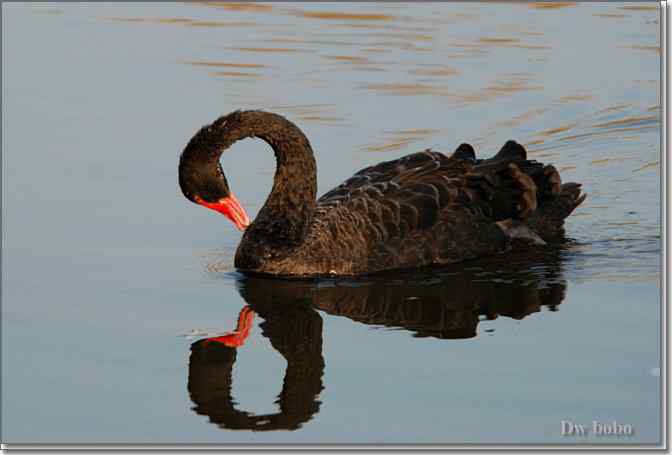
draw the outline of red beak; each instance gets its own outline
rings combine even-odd
[[[223,198],[218,201],[213,203],[207,202],[197,197],[196,202],[201,205],[221,213],[234,223],[234,224],[239,230],[243,231],[248,227],[251,222],[250,219],[240,204],[236,197],[232,194],[227,197]]]

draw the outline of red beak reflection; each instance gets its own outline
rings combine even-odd
[[[240,312],[236,329],[234,331],[221,336],[208,338],[204,340],[205,343],[214,342],[221,343],[229,347],[236,348],[242,346],[250,333],[255,313],[247,304]]]

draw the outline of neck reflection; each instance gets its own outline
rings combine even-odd
[[[318,396],[323,389],[324,360],[322,354],[322,319],[317,310],[336,316],[343,316],[360,323],[408,330],[415,337],[431,337],[443,339],[463,339],[477,337],[479,322],[503,316],[520,320],[544,307],[554,312],[565,298],[566,284],[562,271],[561,251],[545,250],[515,257],[505,256],[459,264],[454,267],[375,276],[366,279],[297,281],[245,276],[238,279],[239,293],[247,303],[241,311],[235,332],[222,336],[200,340],[192,344],[189,362],[188,390],[196,413],[208,416],[210,421],[225,429],[262,431],[277,430],[296,430],[320,411]],[[239,347],[243,345],[252,325],[255,314],[261,319],[262,334],[287,361],[283,385],[277,401],[279,411],[272,414],[257,415],[237,409],[232,394],[232,372]]]

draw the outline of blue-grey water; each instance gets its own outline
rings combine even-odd
[[[2,442],[81,443],[657,443],[661,437],[661,163],[659,7],[657,3],[563,3],[492,4],[274,3],[2,4]],[[526,145],[531,158],[555,164],[565,181],[581,181],[588,198],[567,222],[568,241],[562,248],[362,281],[329,281],[302,284],[240,277],[231,264],[241,234],[222,216],[186,201],[177,187],[177,159],[196,129],[238,108],[261,108],[286,115],[306,132],[316,153],[320,194],[365,166],[429,147],[451,153],[460,142],[471,142],[482,157],[494,153],[510,137]],[[253,217],[269,192],[275,160],[263,141],[239,142],[221,158],[230,186]],[[236,349],[203,339],[232,331],[245,306],[254,317],[246,343]],[[632,435],[593,435],[592,422],[630,426]],[[585,425],[586,435],[562,435],[562,421]]]

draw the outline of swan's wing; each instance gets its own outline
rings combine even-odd
[[[343,223],[343,217],[355,217],[357,224],[365,224],[367,230],[377,234],[372,236],[381,240],[394,237],[405,237],[411,232],[430,228],[437,223],[441,211],[451,207],[471,205],[479,200],[467,176],[474,163],[468,160],[444,155],[430,150],[426,150],[399,159],[385,162],[363,169],[337,187],[327,193],[318,200],[316,219],[320,220],[327,224]]]
[[[527,221],[532,228],[546,229],[543,219],[554,213],[553,224],[561,228],[563,218],[582,200],[561,183],[556,169],[527,159],[523,149],[522,153],[506,146],[492,159],[476,160],[471,147],[461,147],[450,157],[428,150],[364,169],[319,199],[311,235],[317,238],[308,241],[313,247],[313,253],[320,257],[334,255],[347,272],[372,271],[458,261],[493,253],[506,248],[511,237],[503,231],[519,224],[513,220]],[[537,231],[543,238],[546,232]]]
[[[509,219],[528,219],[537,209],[555,204],[561,190],[561,179],[555,168],[527,159],[525,149],[514,141],[510,141],[491,159],[477,160],[471,146],[463,144],[450,156],[427,150],[365,168],[337,187],[323,195],[318,201],[316,219],[326,225],[343,224],[345,219],[369,231],[369,238],[380,240],[398,237],[404,238],[414,232],[430,229],[438,223],[457,224],[479,222],[493,222]]]
[[[384,162],[362,169],[341,184],[325,194],[319,199],[318,204],[332,206],[345,201],[359,194],[359,190],[374,186],[385,193],[389,190],[398,189],[398,183],[409,180],[412,176],[433,171],[440,167],[449,158],[442,154],[428,149],[424,151],[402,157],[398,159]],[[385,184],[392,183],[390,187]]]

